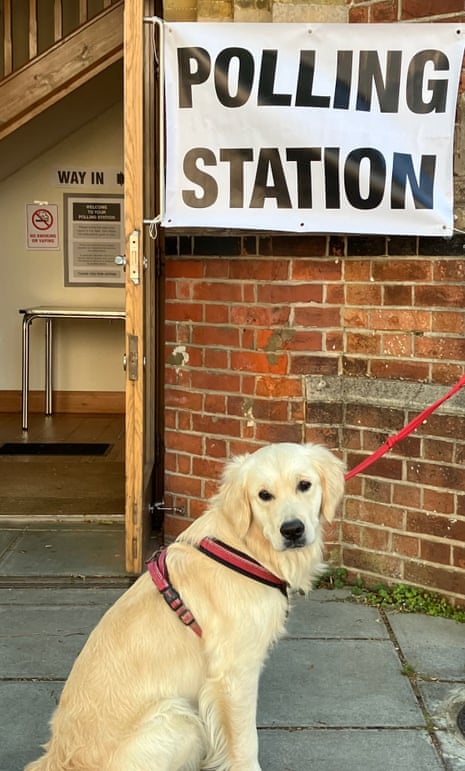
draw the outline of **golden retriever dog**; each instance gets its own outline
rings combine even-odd
[[[52,731],[44,756],[27,766],[25,771],[196,771],[209,768],[218,771],[259,771],[256,713],[259,675],[270,646],[283,634],[288,608],[287,591],[308,591],[322,567],[322,518],[332,521],[343,493],[344,479],[343,463],[326,448],[312,444],[276,443],[227,462],[219,489],[205,513],[187,528],[107,612],[90,635],[69,676],[51,723]],[[164,597],[154,577],[165,591],[167,584],[170,592]]]

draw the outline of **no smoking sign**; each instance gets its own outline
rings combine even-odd
[[[54,204],[41,205],[37,204],[27,204],[26,209],[26,216],[27,226],[26,230],[27,238],[27,249],[59,249],[58,234],[58,206]]]

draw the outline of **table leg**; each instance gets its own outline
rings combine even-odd
[[[52,319],[46,317],[45,322],[45,414],[50,416],[53,412],[52,395],[53,386],[52,379],[52,369],[53,365],[52,358]]]
[[[29,385],[29,340],[30,318],[26,313],[23,318],[22,329],[22,429],[26,432],[28,429],[28,407]]]

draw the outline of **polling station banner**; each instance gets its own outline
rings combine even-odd
[[[167,227],[237,228],[249,230],[332,233],[409,234],[443,236],[453,233],[453,143],[457,96],[464,49],[465,26],[458,24],[371,24],[168,23],[164,25],[166,125],[166,189],[162,224]]]

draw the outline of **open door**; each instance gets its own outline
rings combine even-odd
[[[144,223],[144,214],[155,211],[155,94],[151,25],[144,25],[144,16],[153,16],[154,0],[132,0],[124,5],[124,142],[126,271],[126,481],[125,526],[126,536],[126,571],[131,574],[139,574],[151,550],[149,542],[152,526],[152,503],[162,500],[163,459],[162,454],[162,381],[160,377],[160,336],[162,312],[162,280],[160,239],[153,239]]]

